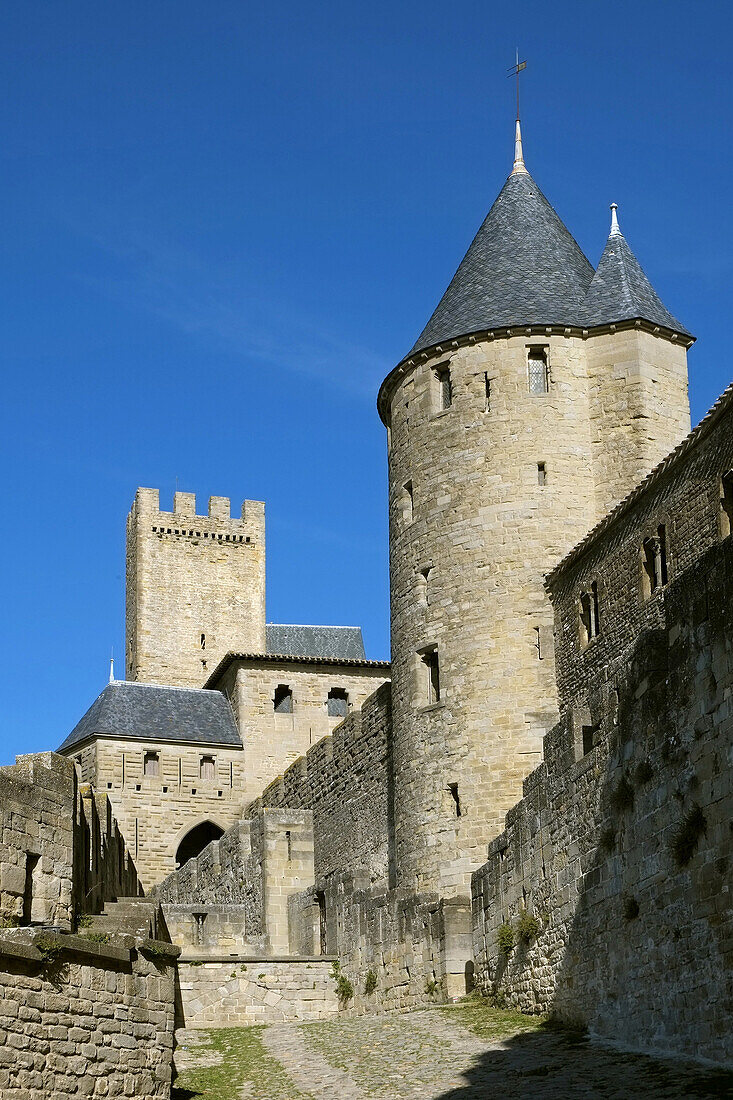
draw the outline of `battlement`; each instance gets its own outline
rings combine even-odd
[[[182,521],[196,520],[199,528],[203,526],[208,536],[211,532],[211,523],[199,521],[214,521],[230,534],[246,531],[251,535],[264,531],[265,502],[249,500],[242,501],[240,516],[231,516],[231,501],[229,497],[210,496],[206,513],[196,513],[196,493],[175,492],[172,512],[160,509],[160,490],[152,488],[138,487],[131,513],[141,518],[158,519],[158,526],[171,533],[178,526],[177,534],[194,534],[189,525],[184,531]],[[173,524],[173,530],[167,530]]]

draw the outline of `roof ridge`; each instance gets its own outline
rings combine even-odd
[[[101,694],[110,687],[119,686],[145,688],[152,688],[160,690],[195,693],[199,693],[205,690],[203,687],[199,688],[188,687],[177,685],[169,685],[143,681],[119,680],[115,680],[108,682],[102,690]]]
[[[321,624],[299,623],[280,623],[268,622],[265,626],[303,627],[307,627],[311,629],[327,629],[331,630],[338,629],[361,630],[361,626],[346,624]]]
[[[657,481],[667,469],[699,442],[707,433],[729,404],[733,404],[733,382],[731,382],[698,423],[678,445],[670,452],[623,498],[601,519],[586,534],[545,576],[545,585],[572,562],[581,557],[595,538],[612,524],[621,514],[629,509],[650,485]]]

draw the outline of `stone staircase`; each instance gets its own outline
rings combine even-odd
[[[121,933],[133,936],[138,939],[149,939],[170,941],[162,916],[159,903],[154,899],[142,897],[119,897],[114,901],[105,903],[102,913],[87,917],[84,923],[86,928],[91,932],[108,934]]]

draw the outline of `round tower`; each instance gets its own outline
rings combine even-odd
[[[522,796],[522,780],[542,759],[542,736],[556,719],[552,613],[542,584],[545,573],[591,528],[598,517],[594,468],[598,450],[595,424],[598,387],[589,373],[584,308],[595,270],[524,167],[519,131],[514,168],[434,313],[409,355],[390,373],[379,391],[379,412],[388,429],[395,849],[396,884],[414,889],[437,889],[444,895],[465,893],[471,871],[486,859],[486,843],[502,829],[505,812]],[[621,496],[633,486],[617,484]]]

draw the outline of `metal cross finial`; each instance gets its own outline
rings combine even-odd
[[[520,62],[518,49],[517,47],[515,65],[509,68],[507,75],[516,77],[516,120],[520,121],[520,87],[519,74],[528,66],[526,61]]]

